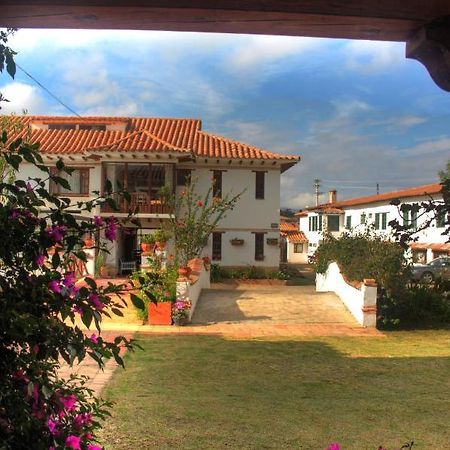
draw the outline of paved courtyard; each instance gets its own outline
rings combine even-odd
[[[211,289],[203,291],[192,320],[193,324],[202,325],[222,323],[231,324],[235,323],[248,324],[256,323],[267,324],[342,324],[353,326],[358,326],[356,321],[337,296],[332,293],[317,293],[314,286],[251,286],[251,288],[241,287],[237,289]]]

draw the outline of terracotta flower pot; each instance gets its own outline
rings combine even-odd
[[[156,241],[155,243],[157,250],[162,251],[166,248],[167,242],[160,241]]]
[[[178,269],[178,273],[180,277],[184,277],[187,278],[191,274],[192,270],[190,267],[181,267]]]
[[[149,310],[148,321],[150,325],[172,325],[172,302],[160,302],[156,303],[150,302],[149,305]]]
[[[88,248],[90,248],[94,246],[94,240],[90,237],[84,239],[84,246]]]
[[[153,245],[148,243],[141,243],[141,248],[143,253],[151,253],[152,249],[153,249]]]

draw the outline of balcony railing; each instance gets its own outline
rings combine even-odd
[[[170,214],[171,211],[167,205],[165,205],[161,199],[151,198],[147,193],[131,193],[131,201],[127,202],[122,198],[118,201],[116,201],[119,211],[115,211],[110,205],[106,203],[102,205],[101,211],[107,213],[112,213],[116,212],[123,213],[128,213],[130,212],[144,214]]]

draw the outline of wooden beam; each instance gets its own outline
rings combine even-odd
[[[424,65],[432,78],[437,85],[444,90],[450,92],[450,15],[448,17],[434,21],[421,28],[411,36],[406,45],[406,57],[412,59],[416,59]]]

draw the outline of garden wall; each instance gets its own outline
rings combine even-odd
[[[334,262],[328,265],[327,271],[323,274],[316,274],[316,292],[333,292],[337,295],[360,324],[367,327],[376,327],[377,300],[377,286],[374,280],[370,279],[366,279],[356,287],[349,285],[341,273],[338,264]]]
[[[191,319],[196,307],[196,305],[200,296],[202,289],[208,289],[210,286],[210,270],[206,270],[202,259],[197,258],[189,261],[188,265],[192,270],[192,272],[188,278],[180,278],[177,280],[176,291],[177,300],[184,301],[189,300],[191,303],[191,309],[189,315],[189,321]]]

